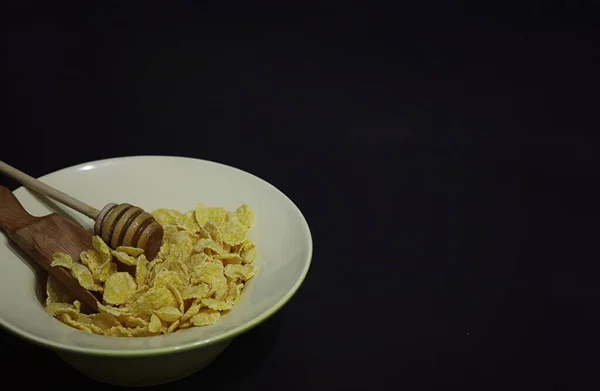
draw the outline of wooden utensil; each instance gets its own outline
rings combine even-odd
[[[61,267],[51,267],[52,255],[56,252],[63,252],[68,254],[75,260],[79,259],[80,253],[91,247],[92,235],[82,227],[72,222],[63,216],[56,213],[41,217],[32,216],[25,210],[11,191],[5,187],[0,186],[0,226],[25,254],[41,266],[50,274],[56,278],[64,287],[70,291],[73,297],[81,302],[83,311],[97,311],[97,299],[92,293],[80,286],[67,270]]]
[[[111,248],[115,249],[119,246],[130,246],[143,249],[148,260],[154,259],[161,246],[164,232],[162,226],[154,219],[152,215],[139,208],[126,203],[121,204],[109,203],[100,211],[46,184],[5,163],[0,160],[0,171],[15,179],[25,186],[51,198],[81,213],[94,220],[94,233],[102,238]]]

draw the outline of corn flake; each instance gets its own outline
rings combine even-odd
[[[237,280],[247,281],[254,277],[258,270],[255,266],[251,265],[228,264],[225,268],[224,272],[226,276],[232,279]]]
[[[220,312],[215,310],[209,309],[202,309],[199,313],[191,318],[191,322],[196,326],[207,326],[215,323],[219,321],[220,317]]]
[[[248,229],[252,228],[255,218],[254,214],[248,205],[244,204],[242,204],[235,212],[238,221]]]
[[[210,288],[208,284],[201,282],[196,285],[191,285],[185,288],[181,294],[183,299],[183,300],[194,299],[202,299],[209,296]]]
[[[202,305],[200,301],[195,301],[188,309],[180,319],[182,323],[186,322],[194,316],[197,315],[202,307]]]
[[[247,228],[238,222],[232,221],[228,221],[221,226],[221,233],[223,242],[232,246],[238,245],[243,242],[246,238],[246,234]]]
[[[131,305],[134,314],[143,315],[143,314],[150,315],[153,311],[166,306],[178,306],[178,303],[172,293],[164,285],[159,287],[152,287],[136,300]]]
[[[46,287],[46,305],[57,303],[72,303],[73,299],[71,298],[69,293],[63,285],[51,275],[49,275],[47,280]]]
[[[179,210],[160,208],[151,213],[152,215],[159,224],[163,226],[176,224],[177,220],[183,215]]]
[[[95,269],[93,274],[93,278],[98,281],[104,282],[112,275],[117,272],[117,265],[112,260],[108,260]]]
[[[168,286],[166,285],[171,284],[182,289],[185,287],[184,282],[181,277],[177,272],[170,270],[164,270],[158,273],[154,281],[153,287]]]
[[[73,277],[77,280],[82,287],[88,290],[95,291],[101,291],[103,287],[95,282],[91,272],[86,266],[80,263],[73,262],[71,269],[71,273]]]
[[[92,244],[94,249],[100,254],[101,262],[103,263],[111,260],[111,251],[107,244],[102,240],[100,236],[95,235],[92,239]]]
[[[199,253],[201,252],[205,252],[206,250],[210,250],[215,253],[218,254],[222,254],[225,252],[224,251],[221,246],[220,246],[211,239],[207,239],[203,238],[198,241],[194,247],[194,250]]]
[[[234,305],[238,302],[242,291],[244,286],[244,283],[237,283],[233,280],[228,282],[228,292],[225,301],[233,306]]]
[[[222,261],[223,263],[228,264],[240,264],[244,262],[243,258],[239,255],[238,254],[234,254],[228,253],[230,254],[226,254],[216,255],[214,258]]]
[[[86,266],[94,273],[98,267],[102,266],[102,255],[94,249],[90,249],[80,253],[80,259],[82,263]]]
[[[171,306],[166,306],[168,307],[163,307],[159,309],[154,312],[161,320],[171,323],[174,322],[182,317],[182,312],[178,308]]]
[[[197,221],[195,215],[195,211],[190,211],[184,214],[183,214],[177,219],[176,224],[178,227],[190,233],[195,233],[200,230],[200,226]]]
[[[222,247],[223,241],[221,233],[218,226],[212,221],[207,221],[205,225],[204,226],[205,230],[209,233],[210,238],[217,244],[221,247]]]
[[[218,311],[223,311],[228,310],[232,308],[231,304],[225,301],[215,299],[207,298],[202,300],[202,305],[203,305],[211,309]]]
[[[51,267],[55,267],[59,266],[69,270],[72,268],[73,262],[72,257],[69,255],[65,253],[56,253],[52,255]]]
[[[103,298],[104,301],[109,304],[118,305],[126,303],[131,296],[137,289],[137,285],[133,277],[128,272],[118,272],[113,274],[106,280]]]
[[[109,313],[101,312],[102,313],[95,314],[93,320],[93,324],[100,328],[100,329],[105,330],[109,329],[113,327],[121,325],[121,324],[117,319],[117,317]]]
[[[137,259],[136,266],[135,274],[136,282],[139,286],[145,284],[147,276],[148,276],[148,262],[144,254],[140,254]]]
[[[137,257],[144,253],[144,250],[139,248],[128,246],[118,246],[116,249],[117,252],[120,252],[124,253],[133,257]]]
[[[116,251],[112,250],[111,253],[114,257],[122,263],[129,266],[135,266],[137,262],[136,258],[124,252]]]

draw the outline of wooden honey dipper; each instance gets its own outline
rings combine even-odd
[[[100,210],[84,203],[38,180],[15,168],[5,163],[0,160],[0,171],[11,177],[27,187],[59,202],[81,213],[95,221],[94,228],[94,234],[100,236],[106,244],[115,249],[119,246],[129,246],[143,249],[148,260],[154,259],[160,249],[163,238],[163,227],[148,213],[138,207],[125,203],[120,204],[110,203]]]

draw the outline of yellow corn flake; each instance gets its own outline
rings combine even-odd
[[[202,306],[201,302],[194,302],[188,309],[180,319],[181,323],[182,323],[186,322],[199,313]]]
[[[149,286],[145,285],[138,285],[138,289],[131,295],[128,301],[130,303],[134,302],[135,301],[145,293],[149,290]]]
[[[194,247],[194,250],[199,253],[201,252],[205,252],[206,250],[210,250],[217,254],[223,254],[224,250],[216,243],[211,239],[207,239],[203,238],[198,241]]]
[[[188,261],[188,265],[190,269],[192,269],[204,262],[210,257],[208,255],[202,252],[201,253],[195,254],[190,257]]]
[[[202,299],[209,296],[210,290],[210,286],[202,282],[197,285],[191,285],[185,288],[182,292],[182,296],[183,300],[194,299]]]
[[[160,249],[154,262],[163,258],[168,255],[171,246],[170,242],[171,238],[174,233],[179,232],[178,228],[174,225],[168,225],[163,227],[163,242]]]
[[[67,289],[63,287],[63,285],[51,275],[48,275],[46,286],[46,305],[53,303],[72,303],[73,301]]]
[[[120,317],[128,314],[129,311],[125,310],[124,309],[111,306],[102,304],[103,303],[98,303],[98,308],[100,313],[106,313],[112,315],[116,317]]]
[[[64,303],[59,303],[56,302],[52,303],[48,303],[45,308],[46,312],[53,316],[57,315],[58,314],[65,313],[61,310],[71,310],[71,309],[76,312],[77,312],[72,304]]]
[[[95,282],[91,272],[86,266],[80,263],[73,262],[71,269],[71,274],[79,283],[83,288],[93,291],[98,291],[103,290],[101,286]]]
[[[133,335],[132,331],[126,328],[121,325],[117,326],[116,326],[109,328],[111,329],[104,330],[104,335],[108,336],[119,337],[133,337]]]
[[[121,325],[121,324],[117,319],[117,317],[108,313],[99,313],[94,315],[93,324],[100,328],[100,329],[105,330],[109,329],[113,327]]]
[[[152,215],[159,224],[163,226],[176,224],[177,220],[182,216],[182,212],[172,209],[161,208],[156,210],[151,213]]]
[[[164,286],[166,287],[169,283],[175,286],[179,289],[183,289],[186,285],[179,274],[177,272],[170,270],[164,270],[159,273],[154,280],[153,286],[156,287]]]
[[[210,233],[203,227],[205,226],[199,226],[199,229],[196,234],[200,240],[202,238],[208,239],[211,238]]]
[[[160,319],[156,314],[152,314],[150,318],[150,321],[148,326],[148,330],[153,333],[159,333],[163,327]]]
[[[211,291],[214,292],[214,298],[220,300],[224,300],[226,297],[228,292],[227,279],[223,276],[218,278],[217,278],[211,283],[212,287]]]
[[[137,327],[128,329],[131,331],[132,337],[146,337],[153,336],[156,334],[151,332],[150,332],[147,326],[141,326]]]
[[[100,236],[95,235],[92,239],[92,245],[95,250],[99,253],[101,260],[102,263],[106,262],[111,260],[111,251],[108,245],[102,240]]]
[[[69,314],[65,313],[63,313],[59,318],[62,322],[68,325],[81,331],[83,331],[89,333],[93,333],[92,328],[85,324],[72,318]]]
[[[203,305],[211,309],[218,311],[223,311],[228,310],[232,308],[231,304],[225,301],[215,299],[207,298],[202,300],[202,305]]]
[[[226,220],[227,212],[228,211],[221,207],[210,207],[208,212],[209,218],[208,220],[213,222],[218,226],[222,225],[225,220]]]
[[[209,219],[208,212],[208,208],[205,208],[202,203],[198,203],[196,206],[195,211],[195,216],[199,226],[203,227],[205,224]]]
[[[240,250],[240,253],[245,264],[246,263],[251,263],[255,260],[256,256],[256,246],[252,241],[248,240],[246,240]]]
[[[170,283],[166,285],[168,286],[167,287],[171,293],[172,293],[175,298],[181,312],[183,313],[184,311],[184,302],[181,294],[178,288],[174,285]]]
[[[183,214],[177,219],[176,224],[178,227],[190,233],[195,233],[200,230],[200,226],[197,221],[195,215],[195,211],[190,211],[184,214]]]
[[[228,264],[239,264],[243,263],[243,259],[240,255],[236,254],[223,254],[221,255],[216,255],[214,258],[222,261],[223,263]]]
[[[180,322],[179,326],[179,330],[183,330],[192,327],[193,325],[191,321],[188,321],[184,322]]]
[[[101,254],[94,249],[90,249],[80,253],[80,259],[83,264],[88,267],[94,275],[95,270],[102,265],[102,258]]]
[[[216,299],[224,299],[227,294],[227,281],[225,276],[223,273],[223,264],[219,261],[214,262],[206,262],[200,265],[195,268],[191,278],[193,284],[194,283],[203,282],[209,285],[211,289],[209,295],[214,294]]]
[[[192,283],[205,282],[203,283],[211,284],[214,279],[223,276],[224,270],[223,265],[219,262],[204,262],[194,268],[192,275]]]
[[[62,267],[66,269],[71,269],[73,264],[73,261],[71,256],[65,253],[54,253],[52,256],[51,266],[54,267]]]
[[[171,323],[167,329],[166,333],[169,334],[173,332],[178,328],[180,324],[180,320],[176,320],[175,322]]]
[[[111,253],[114,257],[122,263],[129,266],[135,266],[137,262],[136,258],[124,252],[120,252],[112,250]]]
[[[192,255],[197,238],[191,234],[186,231],[180,231],[177,233],[172,235],[171,239],[171,243],[169,253],[166,257],[167,259],[172,254],[177,253],[179,257],[188,258]]]
[[[94,279],[99,281],[104,282],[112,275],[117,272],[117,264],[110,260],[105,262],[97,268],[94,271],[93,275]]]
[[[224,208],[216,207],[212,207],[206,208],[200,203],[198,203],[195,210],[195,214],[197,222],[201,226],[205,226],[206,222],[210,221],[214,222],[217,226],[221,225],[225,220],[227,212]]]
[[[183,258],[180,256],[165,265],[165,268],[170,271],[172,271],[178,274],[182,282],[183,283],[177,286],[182,289],[186,286],[189,279],[189,270],[188,266],[184,263]]]
[[[137,285],[133,277],[128,272],[118,272],[113,274],[106,280],[104,288],[103,300],[107,303],[115,305],[118,305],[126,303],[130,297],[137,289]]]
[[[244,204],[241,205],[241,206],[236,209],[235,214],[239,222],[243,225],[248,229],[249,229],[253,226],[255,219],[254,213],[253,212],[248,205]]]
[[[150,286],[152,286],[156,277],[161,271],[166,270],[165,265],[163,261],[155,258],[154,262],[149,263],[149,271],[146,280]]]
[[[220,229],[222,237],[223,242],[232,246],[238,245],[246,240],[246,234],[247,228],[243,225],[238,222],[232,221],[228,221],[223,224]]]
[[[147,259],[144,254],[140,254],[137,258],[136,265],[135,276],[136,282],[139,286],[145,284],[147,276],[148,276],[148,263]]]
[[[155,310],[168,306],[179,306],[175,298],[166,286],[160,286],[158,287],[152,287],[135,301],[131,305],[134,314],[140,315],[145,314],[149,315]]]
[[[221,247],[223,242],[222,236],[218,226],[212,221],[207,221],[205,225],[204,226],[205,230],[209,233],[211,239]]]
[[[258,270],[255,266],[251,265],[228,264],[225,268],[224,272],[226,276],[232,279],[236,280],[238,279],[243,281],[247,281],[254,277]]]
[[[118,318],[121,323],[125,326],[129,328],[133,328],[146,327],[148,326],[148,322],[142,318],[130,315],[125,315]]]
[[[128,246],[118,246],[116,249],[117,252],[120,252],[124,253],[133,257],[137,257],[144,253],[144,250],[139,248]]]
[[[233,306],[234,305],[238,302],[242,291],[244,286],[244,283],[237,283],[234,281],[229,281],[228,284],[228,292],[225,301]]]
[[[91,319],[86,316],[82,314],[77,314],[73,316],[68,313],[62,313],[58,318],[64,323],[72,327],[84,332],[97,334],[101,334],[103,333],[102,329],[92,323]]]
[[[174,322],[182,317],[182,312],[178,308],[171,306],[166,306],[168,307],[163,307],[159,309],[154,312],[160,319],[166,322],[170,323]]]
[[[206,326],[211,325],[218,322],[220,318],[220,312],[210,309],[202,309],[199,313],[191,318],[191,322],[192,322],[194,326]]]

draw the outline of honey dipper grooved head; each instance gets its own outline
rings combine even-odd
[[[94,229],[95,234],[101,237],[105,243],[114,249],[120,246],[129,246],[143,249],[148,260],[152,260],[156,255],[160,249],[162,242],[164,232],[162,227],[150,214],[139,208],[126,203],[122,204],[116,204],[112,203],[107,205],[101,210],[96,219]]]

